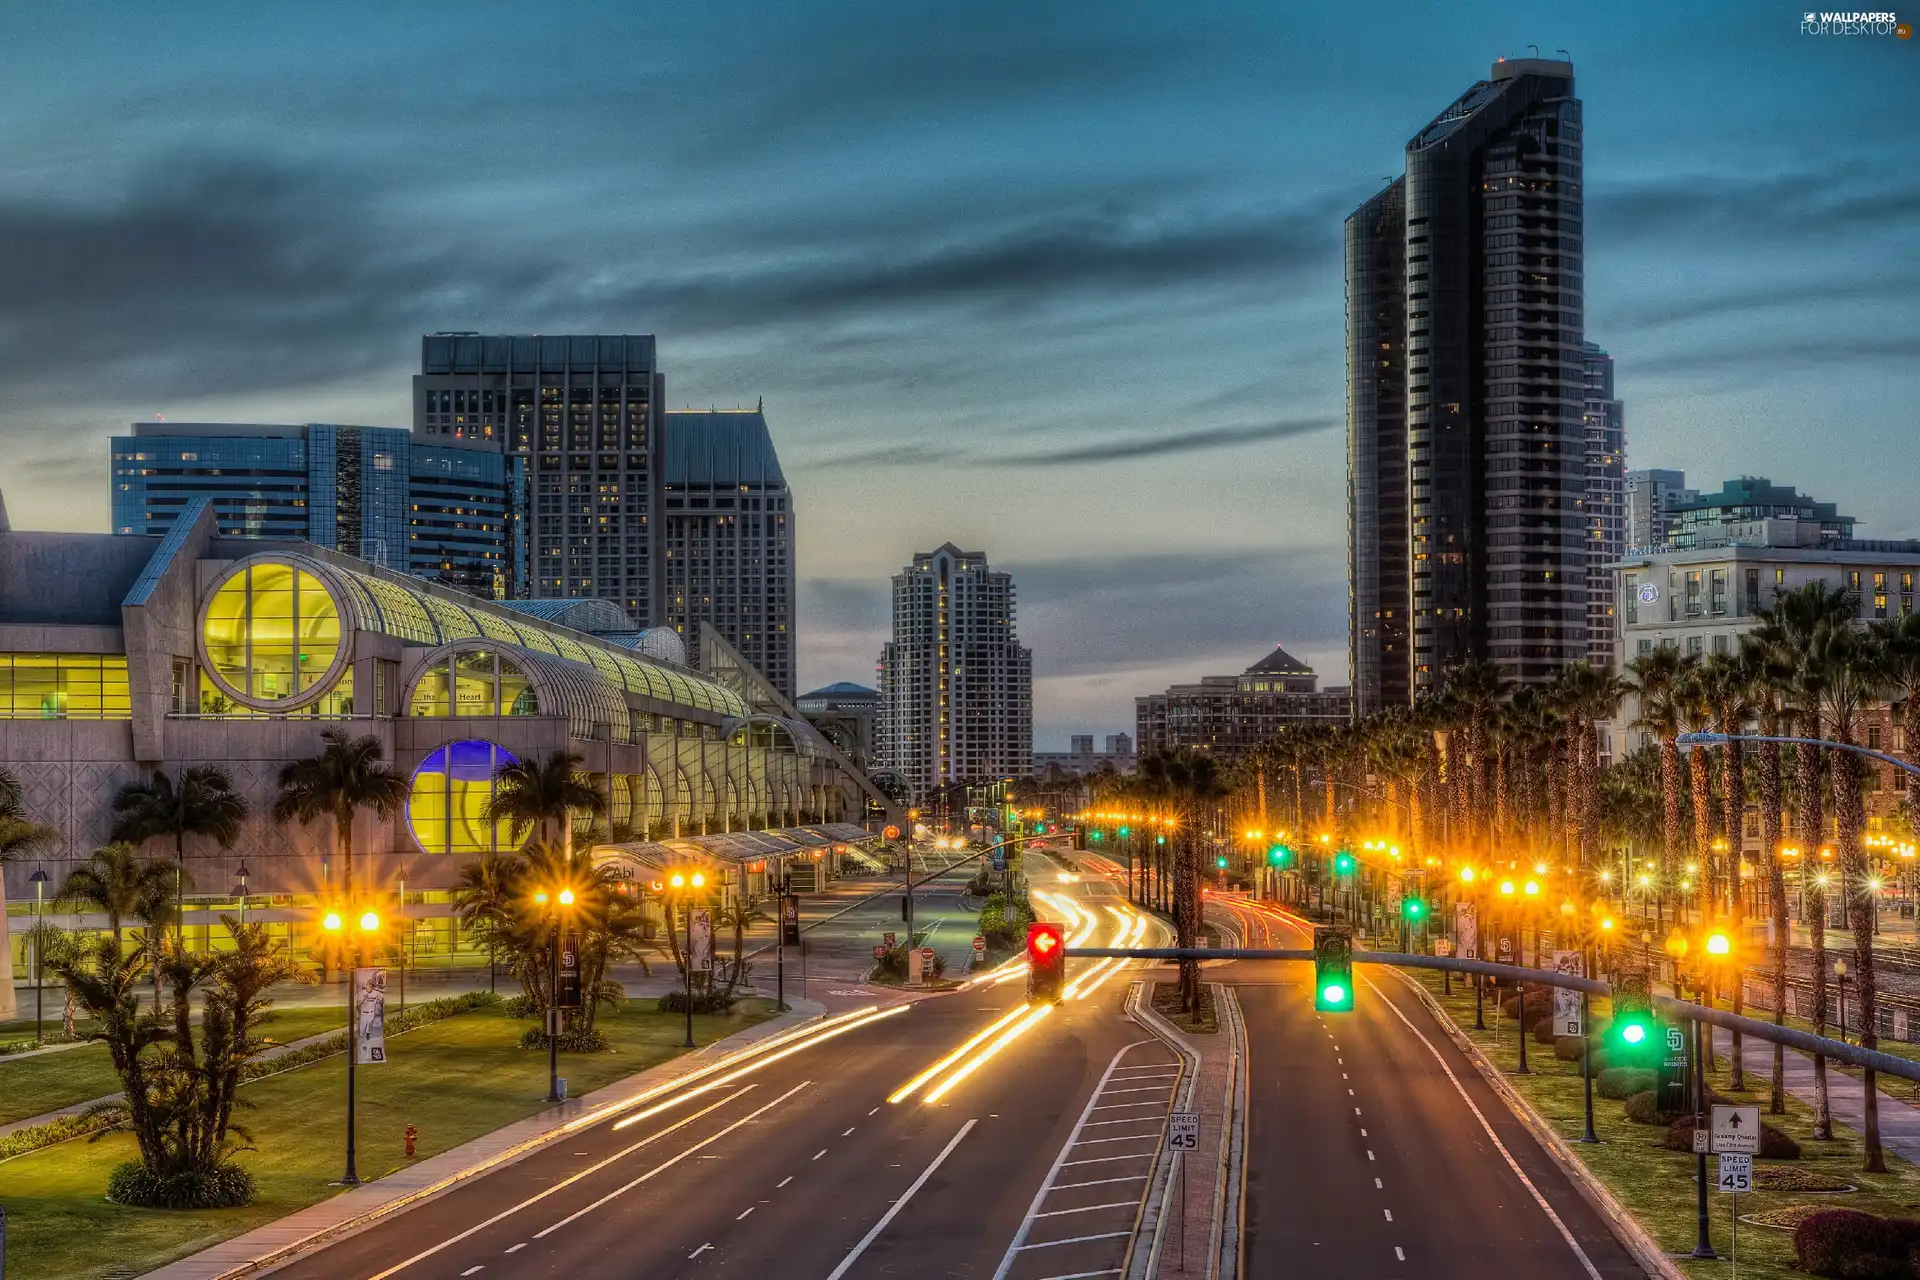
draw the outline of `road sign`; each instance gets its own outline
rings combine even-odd
[[[1691,1129],[1692,1139],[1692,1150],[1694,1154],[1700,1155],[1709,1154],[1710,1134],[1697,1128]]]
[[[1006,871],[1006,855],[1005,848],[1002,843],[996,842],[991,851],[992,865],[996,871]]]
[[[873,959],[879,960],[884,959],[887,951],[886,947],[882,945],[875,945],[872,950]]]
[[[920,953],[923,965],[930,969],[933,963],[935,956],[934,949],[929,946],[920,948]]]
[[[986,946],[986,942],[983,935],[976,935],[972,941],[972,949],[977,954],[984,953]]]
[[[1450,957],[1453,953],[1453,942],[1446,938],[1435,938],[1433,942],[1433,954],[1440,957]]]
[[[1717,1185],[1719,1191],[1736,1195],[1752,1193],[1752,1156],[1748,1154],[1724,1153],[1719,1155]]]
[[[883,942],[886,948],[893,948],[896,944],[896,934],[891,931],[883,932]]]
[[[1169,1116],[1166,1145],[1168,1149],[1179,1151],[1193,1151],[1198,1149],[1199,1127],[1199,1115],[1194,1112],[1172,1112]]]
[[[1762,1130],[1758,1106],[1738,1106],[1716,1105],[1711,1108],[1711,1151],[1723,1155],[1749,1155],[1758,1154]]]

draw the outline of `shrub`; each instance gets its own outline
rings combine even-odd
[[[1852,1210],[1826,1210],[1809,1215],[1795,1230],[1793,1238],[1797,1266],[1815,1275],[1863,1280],[1904,1280],[1914,1275],[1910,1254],[1920,1239],[1920,1222],[1907,1219],[1890,1219]]]
[[[100,1103],[79,1114],[63,1116],[43,1124],[21,1128],[0,1136],[0,1161],[80,1136],[123,1124],[126,1119],[125,1107],[116,1103]]]
[[[612,1049],[604,1034],[598,1029],[575,1025],[564,1029],[559,1038],[559,1051],[571,1053],[607,1052]],[[524,1032],[519,1042],[521,1049],[547,1049],[547,1037],[543,1027],[531,1027]]]
[[[1632,1122],[1648,1125],[1671,1124],[1672,1115],[1658,1110],[1656,1090],[1649,1089],[1629,1096],[1625,1101],[1625,1116]]]
[[[1602,1097],[1614,1100],[1625,1100],[1636,1094],[1653,1091],[1657,1084],[1657,1072],[1650,1069],[1620,1067],[1602,1070],[1596,1077],[1596,1092]]]
[[[693,997],[692,1008],[695,1014],[715,1014],[729,1012],[735,1000],[723,990],[696,992]],[[659,996],[656,1007],[662,1012],[683,1013],[687,1007],[686,993],[682,990],[675,990]],[[541,1042],[544,1046],[544,1037]]]
[[[1557,1060],[1577,1063],[1582,1061],[1586,1042],[1582,1036],[1558,1036],[1553,1039],[1554,1055]]]
[[[108,1199],[117,1204],[140,1207],[181,1210],[240,1207],[252,1202],[255,1187],[250,1174],[240,1166],[224,1162],[205,1168],[190,1169],[175,1173],[155,1172],[136,1160],[122,1163],[114,1168],[109,1178]]]
[[[518,1019],[532,1017],[540,1012],[539,1006],[530,995],[521,994],[504,999],[502,1003],[502,1010],[506,1017]]]
[[[1770,1125],[1763,1124],[1759,1154],[1761,1158],[1787,1160],[1800,1158],[1801,1150],[1797,1142],[1782,1131]],[[1695,1117],[1689,1114],[1677,1117],[1670,1122],[1665,1144],[1669,1149],[1688,1152],[1693,1150],[1693,1134],[1695,1127]]]

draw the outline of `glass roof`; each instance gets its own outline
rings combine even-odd
[[[386,577],[306,556],[267,553],[247,560],[301,564],[341,589],[344,604],[361,628],[428,645],[485,637],[572,660],[592,668],[629,693],[729,717],[747,717],[751,709],[741,697],[716,682],[684,670],[669,670],[635,651],[601,639],[543,624],[526,614],[476,599],[453,599]]]

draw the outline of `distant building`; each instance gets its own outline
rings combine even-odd
[[[1613,357],[1594,343],[1584,344],[1583,369],[1585,452],[1585,486],[1582,509],[1587,559],[1587,661],[1606,670],[1615,664],[1616,612],[1613,566],[1626,548],[1626,520],[1624,406],[1615,394]]]
[[[983,553],[963,551],[951,544],[920,554],[893,579],[893,639],[885,645],[878,665],[882,706],[876,741],[880,767],[899,776],[915,800],[951,783],[977,783],[1028,776],[1032,767],[1032,680],[1030,651],[1019,644],[1015,629],[1015,590],[1010,574],[991,570]]]
[[[1351,690],[1343,685],[1320,691],[1315,671],[1279,647],[1238,676],[1205,676],[1196,684],[1174,685],[1165,692],[1136,698],[1136,721],[1140,756],[1184,745],[1228,756],[1244,754],[1258,747],[1284,726],[1319,724],[1343,725],[1349,722]]]
[[[1819,502],[1789,486],[1776,485],[1766,478],[1745,476],[1725,482],[1718,493],[1703,493],[1674,507],[1677,522],[1672,545],[1681,549],[1713,547],[1726,544],[1728,527],[1766,520],[1790,520],[1817,531],[1816,543],[1838,543],[1852,538],[1856,519],[1838,514],[1836,504]]]
[[[111,440],[111,520],[116,535],[165,534],[194,497],[209,498],[221,536],[304,541],[491,599],[507,594],[509,505],[515,464],[488,443],[455,439],[425,441],[400,428],[307,424],[135,423],[131,435]]]
[[[837,682],[800,695],[795,706],[804,718],[862,769],[869,770],[873,767],[875,731],[880,705],[880,695],[875,689],[849,682]]]
[[[1094,734],[1070,735],[1070,750],[1063,752],[1034,751],[1033,756],[1033,774],[1040,778],[1090,777],[1104,771],[1119,774],[1130,773],[1137,768],[1138,758],[1132,749],[1132,736],[1124,734],[1106,735],[1104,750],[1094,750]]]
[[[663,575],[657,618],[690,640],[698,638],[700,622],[707,621],[786,698],[793,697],[795,676],[795,521],[793,502],[762,411],[674,411],[666,413],[661,521]]]
[[[660,543],[656,536],[661,479],[660,458],[664,388],[652,335],[493,335],[442,333],[423,337],[421,373],[413,379],[414,431],[427,440],[465,439],[489,442],[524,467],[525,483],[515,495],[507,596],[536,598],[597,598],[613,601],[644,626],[658,625],[665,618],[658,595]]]
[[[1698,491],[1686,488],[1684,471],[1662,469],[1644,469],[1627,472],[1625,478],[1626,510],[1625,547],[1634,550],[1670,546],[1677,525],[1677,508],[1698,499]]]

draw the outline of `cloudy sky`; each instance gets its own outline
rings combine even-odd
[[[1802,36],[1799,9],[1779,3],[1437,5],[736,3],[125,3],[0,7],[0,478],[16,527],[105,529],[107,436],[138,417],[405,424],[419,334],[437,329],[658,333],[672,407],[765,403],[801,509],[801,684],[870,679],[885,621],[885,578],[914,551],[952,540],[1016,572],[1023,638],[1035,651],[1038,745],[1130,727],[1134,694],[1250,663],[1277,642],[1345,680],[1342,215],[1400,169],[1404,142],[1500,56],[1571,50],[1587,120],[1588,336],[1616,353],[1632,465],[1684,467],[1696,482],[1758,472],[1840,502],[1871,536],[1920,536],[1920,130],[1920,40]]]

